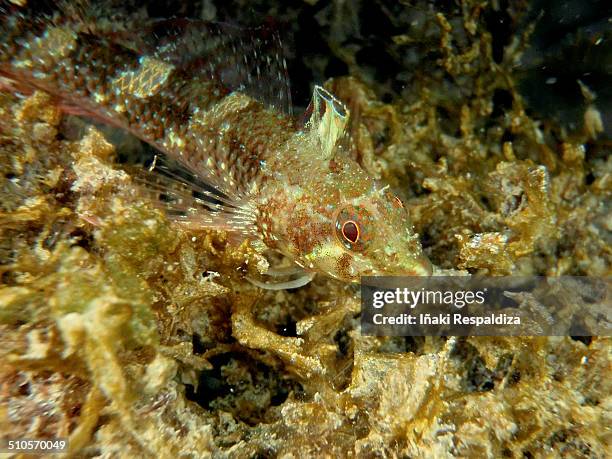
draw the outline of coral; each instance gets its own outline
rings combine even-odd
[[[398,338],[361,336],[358,325],[359,301],[354,287],[320,277],[298,290],[263,292],[247,282],[244,276],[266,270],[267,261],[258,247],[234,240],[225,233],[181,228],[158,211],[115,160],[119,153],[106,132],[62,114],[53,100],[40,91],[22,99],[0,92],[0,437],[69,437],[71,452],[79,456],[214,457],[468,457],[606,457],[611,439],[606,427],[611,423],[610,340],[605,337]],[[385,78],[378,76],[366,58],[371,51],[345,45],[358,19],[347,21],[341,1],[322,6],[314,20],[329,27],[326,44],[333,55],[311,56],[315,73],[340,60],[352,76],[334,78],[325,84],[353,113],[351,154],[372,174],[390,183],[404,200],[427,253],[439,269],[488,274],[611,275],[610,185],[612,166],[609,143],[593,138],[601,129],[570,134],[552,119],[532,117],[511,69],[527,45],[530,29],[500,47],[486,23],[503,12],[468,0],[458,8],[409,8],[397,3],[397,19],[384,54],[408,62],[394,63]],[[507,17],[518,18],[522,11],[506,8]],[[82,135],[67,135],[81,125]]]

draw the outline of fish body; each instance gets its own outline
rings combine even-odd
[[[130,41],[107,30],[98,30],[85,21],[77,22],[56,17],[34,20],[21,13],[6,13],[2,21],[0,52],[0,75],[18,84],[46,91],[84,113],[129,131],[163,153],[141,177],[146,189],[163,196],[166,209],[177,220],[193,226],[221,228],[264,243],[268,248],[282,253],[305,270],[356,283],[364,275],[430,275],[432,266],[424,255],[401,201],[371,177],[342,149],[342,141],[349,111],[322,87],[315,87],[310,120],[302,127],[281,109],[290,95],[279,76],[287,69],[279,54],[268,55],[265,48],[277,38],[251,39],[233,35],[223,26],[184,21],[179,25],[159,21],[151,24],[152,32],[146,39]],[[267,91],[268,103],[252,96],[252,88]]]

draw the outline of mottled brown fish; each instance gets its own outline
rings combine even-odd
[[[270,249],[283,253],[306,273],[290,282],[263,285],[271,289],[301,286],[319,272],[348,282],[358,282],[361,276],[384,275],[430,275],[432,270],[400,200],[365,172],[340,146],[348,118],[347,108],[322,87],[315,86],[309,121],[301,127],[282,109],[290,105],[283,58],[269,49],[279,49],[275,34],[254,38],[222,25],[188,21],[151,21],[147,32],[133,41],[126,33],[82,19],[78,21],[59,16],[34,19],[18,10],[4,9],[0,34],[0,75],[18,84],[46,91],[81,112],[127,130],[160,151],[144,180],[148,189],[158,192],[170,216],[192,226],[221,228],[262,243]]]

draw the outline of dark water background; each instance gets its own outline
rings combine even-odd
[[[438,57],[433,44],[439,40],[439,31],[429,23],[429,17],[439,11],[449,18],[461,15],[461,1],[410,1],[400,2],[393,0],[365,1],[274,1],[268,0],[238,1],[194,0],[196,1],[135,2],[156,18],[179,15],[251,26],[267,24],[280,30],[285,40],[294,103],[298,112],[308,104],[312,86],[329,78],[353,73],[373,84],[384,102],[400,97],[410,97],[411,79],[419,68],[428,68]],[[608,138],[612,135],[612,3],[605,0],[553,0],[511,1],[501,0],[482,12],[482,22],[492,35],[493,57],[498,64],[503,60],[505,48],[530,25],[536,24],[526,53],[516,67],[515,76],[531,110],[540,117],[551,118],[570,130],[581,127],[585,104],[578,79],[597,95],[596,104],[602,115],[605,133]],[[398,46],[392,38],[405,33],[412,39],[412,46]]]

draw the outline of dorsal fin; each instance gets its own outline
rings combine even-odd
[[[292,111],[291,96],[286,63],[281,39],[279,33],[265,26],[254,28],[243,28],[224,23],[175,18],[152,21],[149,25],[150,32],[144,35],[145,41],[142,51],[146,52],[202,81],[213,81],[230,91],[239,91],[280,112],[291,115]]]
[[[8,18],[0,18],[0,75],[54,95],[62,106],[75,108],[74,113],[88,116],[131,133],[161,153],[150,169],[133,174],[154,192],[168,212],[185,221],[203,221],[215,226],[221,223],[226,227],[243,232],[249,231],[255,217],[248,200],[256,187],[261,162],[258,152],[270,150],[276,140],[283,141],[290,133],[291,125],[287,118],[264,108],[260,101],[281,110],[290,108],[285,67],[277,34],[261,29],[258,34],[231,26],[183,19],[147,21],[131,28],[108,21],[91,21],[87,11],[65,16],[53,13],[30,17],[29,10]],[[265,134],[254,133],[249,124],[260,122],[256,115],[268,123]],[[30,58],[33,46],[39,59]],[[36,26],[34,33],[29,30],[33,22]]]
[[[337,99],[329,92],[322,87],[317,85],[314,89],[313,93],[313,97],[310,108],[312,112],[306,126],[319,141],[323,154],[323,159],[332,159],[337,142],[344,134],[349,118],[349,112],[345,105]]]

